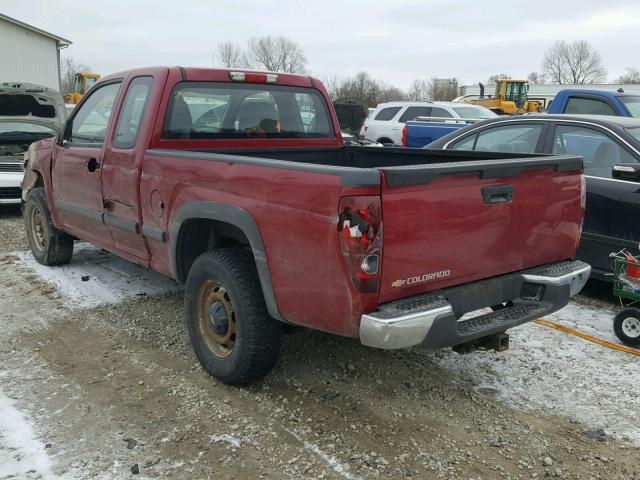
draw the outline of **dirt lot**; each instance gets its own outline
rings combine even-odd
[[[640,378],[640,358],[594,345],[535,324],[513,329],[511,350],[505,353],[479,352],[461,356],[450,351],[427,354],[408,351],[386,352],[365,348],[356,341],[303,330],[286,337],[281,362],[266,380],[246,389],[227,387],[205,375],[192,353],[184,327],[181,291],[175,283],[81,244],[71,267],[44,270],[30,262],[18,210],[0,210],[0,392],[0,479],[78,479],[169,478],[181,479],[324,478],[393,478],[528,479],[533,478],[640,479],[640,426],[637,390]],[[557,316],[556,320],[594,317],[586,327],[598,330],[598,320],[610,313],[608,304],[588,299]]]

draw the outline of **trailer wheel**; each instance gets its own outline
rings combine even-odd
[[[632,307],[629,307],[624,309],[615,316],[614,321],[614,332],[621,342],[629,346],[634,347],[640,346],[640,309]]]
[[[269,316],[264,300],[252,252],[239,248],[223,248],[201,254],[194,262],[188,274],[185,291],[186,317],[188,332],[197,357],[207,372],[226,383],[238,385],[247,384],[264,376],[275,366],[279,356],[282,332],[280,323]]]
[[[74,239],[69,235],[56,228],[53,224],[43,188],[35,188],[29,192],[23,210],[23,217],[28,241],[33,254],[36,260],[43,265],[51,266],[69,263],[73,255]]]

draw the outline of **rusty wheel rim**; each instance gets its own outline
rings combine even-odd
[[[44,221],[42,213],[39,207],[35,206],[32,210],[30,220],[31,225],[31,229],[36,247],[40,250],[45,250],[45,242]]]
[[[235,314],[229,293],[219,282],[212,280],[207,280],[200,290],[197,303],[198,307],[198,324],[201,335],[210,351],[219,358],[226,358],[231,354],[235,345],[237,329]]]

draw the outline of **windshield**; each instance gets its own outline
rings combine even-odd
[[[640,96],[620,96],[619,99],[625,106],[631,115],[633,117],[640,118]]]
[[[20,133],[35,134],[56,135],[56,131],[48,127],[41,125],[32,123],[24,122],[0,122],[0,135],[8,133]]]
[[[461,118],[468,119],[485,119],[492,118],[497,116],[497,114],[488,109],[481,108],[465,107],[453,107],[453,109]]]

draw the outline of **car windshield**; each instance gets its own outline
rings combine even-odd
[[[492,118],[498,115],[492,111],[488,109],[483,108],[465,107],[453,107],[453,109],[461,118],[470,119],[485,119]]]
[[[640,118],[640,96],[621,96],[618,97],[628,110],[632,117]]]
[[[51,128],[38,124],[26,122],[0,122],[0,135],[25,133],[30,134],[55,135],[57,132]]]

